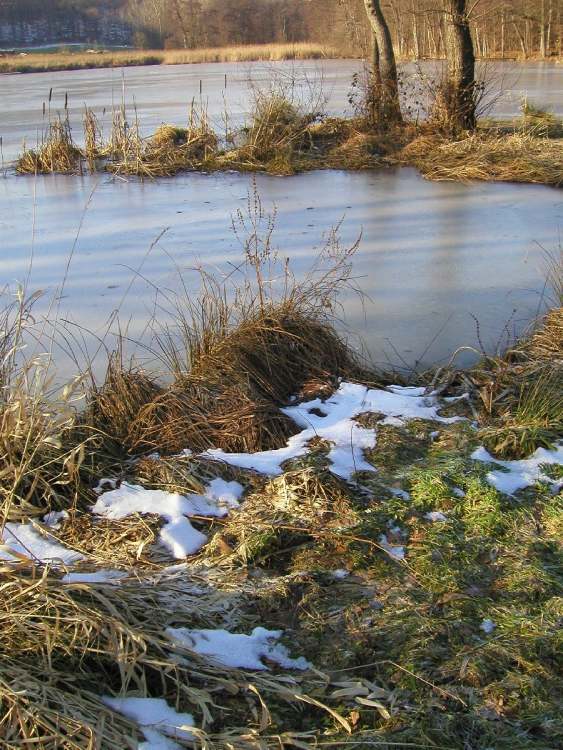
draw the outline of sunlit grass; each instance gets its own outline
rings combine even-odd
[[[138,66],[168,64],[231,63],[258,61],[272,61],[340,58],[344,55],[335,48],[314,43],[246,45],[212,48],[202,48],[190,50],[136,50],[101,52],[20,53],[0,57],[0,73],[23,73],[96,68]]]

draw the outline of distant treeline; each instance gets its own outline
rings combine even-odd
[[[191,48],[263,43],[313,41],[357,55],[367,52],[371,41],[362,0],[0,0],[0,25],[2,42],[6,42],[6,28],[11,27],[14,45],[19,42],[24,32],[37,43],[66,40],[94,42],[107,43],[118,38],[142,48]],[[476,51],[480,57],[499,57],[517,54],[523,57],[547,57],[562,54],[562,30],[563,0],[477,0],[472,6],[472,28]],[[443,53],[443,0],[382,0],[382,6],[391,28],[397,53],[404,57],[440,57]]]
[[[56,43],[96,43],[104,45],[127,45],[133,42],[134,29],[126,17],[125,11],[127,3],[122,0],[0,0],[0,47],[6,48],[41,45]]]

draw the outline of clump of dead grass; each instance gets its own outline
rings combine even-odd
[[[522,116],[521,127],[524,132],[541,137],[558,138],[563,137],[563,121],[547,110],[533,104],[526,98],[522,103]]]
[[[287,471],[247,497],[239,510],[232,513],[220,533],[215,536],[203,553],[209,560],[218,560],[228,564],[258,565],[283,569],[291,564],[292,557],[305,548],[322,548],[324,555],[330,545],[333,551],[340,546],[342,529],[352,527],[357,523],[358,517],[350,502],[350,488],[325,469],[310,466]]]
[[[272,243],[274,218],[265,214],[257,194],[250,197],[246,216],[241,213],[235,218],[245,257],[241,280],[231,277],[225,282],[201,271],[202,291],[197,299],[185,289],[173,310],[175,324],[155,331],[155,353],[173,380],[159,391],[145,376],[110,367],[104,386],[90,393],[89,413],[97,428],[117,437],[130,452],[157,451],[170,454],[189,448],[197,452],[213,447],[231,451],[254,452],[283,446],[296,427],[279,409],[311,379],[335,382],[337,378],[364,372],[358,359],[334,328],[332,317],[337,291],[351,285],[351,259],[356,247],[342,249],[334,232],[304,282],[297,282],[288,266],[280,262]]]
[[[2,364],[0,372],[0,509],[0,523],[41,514],[53,509],[61,509],[77,503],[82,496],[84,476],[92,469],[91,455],[93,450],[90,436],[77,434],[74,403],[81,393],[81,377],[77,378],[61,390],[53,387],[49,356],[39,354],[26,358],[24,353],[35,322],[32,311],[38,295],[26,297],[23,290],[19,290],[17,298],[6,307],[0,322],[0,356]]]
[[[81,151],[74,143],[68,118],[59,117],[49,124],[47,131],[42,140],[35,149],[26,149],[16,162],[16,171],[22,174],[57,173],[70,173],[75,172],[79,169],[81,158]]]
[[[161,125],[151,137],[143,139],[139,136],[138,126],[134,129],[132,138],[125,141],[126,147],[111,151],[112,157],[106,168],[117,174],[130,174],[150,178],[173,175],[181,171],[196,169],[205,169],[215,155],[218,147],[218,138],[211,128],[204,110],[192,106],[187,128],[174,127],[166,124]],[[115,140],[119,143],[125,140],[119,136],[121,127],[118,121]]]
[[[487,357],[472,371],[471,378],[478,384],[486,424],[481,432],[483,440],[493,453],[503,456],[526,457],[538,447],[552,448],[563,432],[563,308],[559,306],[548,311],[531,333],[499,357]],[[554,267],[555,287],[561,278],[561,266]]]
[[[414,165],[427,179],[436,180],[465,181],[474,180],[534,183],[561,186],[563,182],[563,150],[561,142],[525,133],[500,134],[476,132],[455,142],[433,135],[423,135],[409,143],[396,158],[397,162],[404,165]]]

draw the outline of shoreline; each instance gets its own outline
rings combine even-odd
[[[143,711],[159,709],[158,729],[184,744],[194,726],[210,750],[248,750],[248,734],[266,750],[276,750],[281,732],[309,750],[328,740],[337,747],[386,742],[392,745],[468,746],[478,732],[491,744],[529,749],[556,744],[558,626],[561,610],[556,563],[561,527],[560,488],[563,482],[561,406],[561,307],[552,308],[530,335],[501,356],[484,358],[472,371],[442,370],[405,384],[365,369],[332,328],[326,311],[326,286],[291,287],[281,298],[270,297],[269,277],[263,277],[261,301],[250,292],[225,312],[220,284],[215,295],[206,295],[208,313],[229,312],[227,328],[214,315],[197,320],[197,302],[178,322],[196,324],[169,361],[171,378],[167,385],[108,351],[108,376],[100,386],[74,383],[58,407],[32,378],[34,362],[14,362],[30,307],[13,311],[13,335],[1,343],[14,367],[4,375],[5,403],[0,401],[0,455],[6,459],[0,482],[3,584],[0,595],[5,626],[0,633],[2,697],[10,704],[0,728],[49,750],[79,728],[86,748],[94,737],[101,748],[127,747],[130,738],[148,734]],[[329,299],[351,279],[347,254],[334,257]],[[73,413],[73,391],[85,388],[85,413]],[[510,703],[505,704],[506,684],[516,685]],[[260,709],[268,718],[256,727]]]
[[[10,54],[0,53],[0,75],[36,73],[128,67],[139,67],[165,65],[225,64],[251,62],[276,62],[298,60],[363,60],[362,56],[351,56],[349,50],[340,50],[314,43],[305,43],[291,44],[255,45],[215,48],[205,48],[189,50],[137,50],[102,52],[79,52],[57,53],[25,52]],[[524,59],[517,52],[500,57],[477,58],[479,62],[499,62],[561,64],[562,60],[558,57],[542,58],[537,56]],[[397,59],[399,63],[440,61],[444,58],[420,58],[407,57]]]

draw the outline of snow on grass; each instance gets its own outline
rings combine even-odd
[[[250,635],[231,633],[224,630],[192,630],[184,628],[167,628],[166,632],[170,639],[180,645],[202,655],[210,656],[213,660],[226,667],[254,670],[265,670],[269,668],[263,663],[262,659],[267,659],[276,663],[283,668],[305,670],[312,666],[302,657],[295,659],[290,657],[287,648],[278,642],[284,631],[279,630],[270,631],[258,626]]]
[[[62,522],[69,519],[69,513],[65,510],[61,511],[51,511],[46,514],[43,518],[43,523],[47,526],[55,530],[60,528]]]
[[[486,634],[489,634],[493,632],[493,631],[496,627],[495,623],[490,619],[486,618],[487,619],[483,619],[480,625],[480,629]]]
[[[374,471],[373,467],[364,459],[364,450],[376,447],[376,431],[358,424],[353,420],[363,413],[380,413],[384,415],[383,424],[404,425],[405,421],[414,418],[450,423],[459,421],[459,417],[440,417],[439,410],[444,403],[459,399],[445,399],[442,403],[434,394],[424,395],[424,388],[406,388],[392,385],[387,389],[372,389],[356,384],[344,382],[332,396],[324,401],[318,398],[295,406],[285,407],[282,411],[304,429],[298,434],[291,437],[284,448],[251,454],[245,453],[229,453],[216,449],[208,450],[203,456],[269,475],[278,475],[282,473],[282,464],[287,460],[305,455],[309,451],[308,442],[316,437],[333,444],[328,456],[332,473],[349,480],[356,471]]]
[[[211,482],[204,495],[191,495],[187,496],[158,490],[150,490],[138,485],[123,483],[119,487],[101,495],[92,509],[93,513],[112,519],[119,520],[136,513],[160,515],[166,522],[160,533],[160,540],[176,559],[181,559],[198,551],[207,541],[206,535],[194,528],[188,519],[193,516],[216,517],[225,517],[231,508],[238,506],[238,501],[244,489],[238,482],[227,482],[219,478]]]
[[[447,516],[443,513],[439,511],[430,511],[425,514],[425,519],[434,522],[445,522],[448,520]]]
[[[30,524],[20,523],[6,523],[2,532],[4,549],[0,549],[0,559],[16,563],[19,555],[41,563],[61,564],[67,566],[84,559],[81,553],[67,548],[62,545],[53,537],[48,534],[42,534]]]
[[[139,744],[139,750],[176,750],[180,746],[167,738],[194,740],[194,734],[188,728],[194,726],[193,716],[189,714],[176,712],[164,699],[127,697],[123,698],[102,697],[103,702],[113,710],[137,722],[147,741]]]
[[[533,485],[540,480],[551,484],[556,492],[563,486],[563,482],[554,480],[545,474],[542,467],[547,464],[563,465],[563,442],[551,451],[540,448],[528,459],[509,461],[503,461],[492,457],[484,447],[480,447],[472,453],[471,458],[480,461],[499,465],[502,469],[498,471],[489,471],[486,477],[488,482],[499,491],[512,496],[517,491]]]
[[[385,534],[381,534],[378,540],[379,545],[394,559],[398,561],[401,561],[405,559],[406,552],[404,546],[396,545],[392,545]]]

